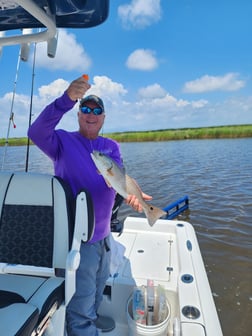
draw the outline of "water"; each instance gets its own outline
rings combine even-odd
[[[190,140],[180,141],[137,143],[126,143],[120,144],[128,174],[135,178],[144,191],[153,196],[153,204],[163,207],[185,195],[189,196],[189,210],[183,213],[179,218],[192,223],[196,231],[221,323],[224,335],[235,336],[250,336],[252,328],[252,220],[252,139],[209,140]],[[26,147],[8,147],[5,170],[24,170],[26,151]],[[52,163],[33,145],[30,151],[30,159],[29,170],[42,172],[53,173]],[[120,210],[119,217],[124,218],[129,215],[138,216],[124,203]],[[0,159],[4,148],[0,148]]]

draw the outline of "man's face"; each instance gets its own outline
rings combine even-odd
[[[79,110],[78,112],[79,130],[80,133],[87,138],[91,139],[95,139],[98,136],[99,132],[103,125],[105,117],[105,113],[104,112],[100,115],[96,115],[92,112],[88,114],[83,113]],[[91,101],[87,101],[84,105],[91,108],[91,109],[99,107],[95,102]]]

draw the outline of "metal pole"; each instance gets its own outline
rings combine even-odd
[[[31,123],[32,113],[33,99],[34,83],[35,73],[35,69],[36,51],[36,47],[37,43],[34,43],[34,48],[33,61],[32,78],[31,94],[30,99],[30,106],[29,119],[28,128],[30,127]],[[26,159],[25,172],[29,171],[28,170],[29,162],[30,144],[30,140],[28,136],[27,140],[27,144]]]

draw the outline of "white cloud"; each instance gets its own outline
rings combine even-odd
[[[119,106],[113,106],[109,112],[107,117],[109,117],[109,122],[106,121],[105,128],[105,132],[120,131],[128,131],[147,130],[186,127],[187,122],[193,113],[203,114],[203,109],[207,102],[203,100],[195,101],[191,101],[175,97],[169,93],[157,83],[138,89],[138,99],[135,101],[127,101],[124,99]]]
[[[128,4],[122,5],[118,7],[118,14],[121,20],[124,27],[127,28],[137,28],[141,29],[146,27],[160,20],[161,16],[160,0],[133,0]]]
[[[140,88],[138,91],[139,96],[146,99],[151,99],[154,97],[156,97],[160,98],[164,97],[166,93],[165,89],[162,88],[159,84],[155,83],[156,84],[150,85],[144,88]]]
[[[146,106],[152,110],[158,109],[177,110],[182,108],[186,106],[190,106],[194,108],[202,107],[203,103],[203,100],[190,102],[190,101],[182,99],[178,99],[169,93],[157,83],[145,87],[138,90],[139,101],[137,103],[138,106]]]
[[[204,99],[194,100],[185,99],[168,93],[160,84],[156,83],[138,89],[136,101],[132,100],[132,94],[129,95],[127,90],[122,83],[116,82],[111,78],[104,76],[96,76],[90,80],[92,86],[88,93],[94,93],[102,97],[104,101],[106,112],[106,116],[104,128],[104,132],[147,130],[171,128],[193,127],[232,124],[252,123],[252,96],[247,98],[239,98],[232,95],[225,101],[219,101],[215,103]],[[38,93],[33,96],[33,114],[32,121],[36,118],[46,105],[62,94],[69,84],[68,82],[60,78],[48,84],[40,87]],[[11,124],[10,136],[13,137],[25,136],[27,132],[30,103],[30,96],[22,94],[16,94],[14,108],[14,121],[17,126],[14,130]],[[1,136],[2,138],[6,136],[12,98],[12,94],[11,91],[0,98],[0,117],[2,121]],[[78,107],[76,104],[72,111],[67,112],[57,127],[72,131],[79,129],[76,115]]]
[[[88,92],[88,94],[95,94],[104,98],[111,100],[116,99],[122,95],[126,95],[127,91],[123,86],[121,83],[115,82],[107,76],[94,76],[93,80],[93,84]]]
[[[193,93],[199,93],[213,91],[221,90],[222,91],[235,91],[245,86],[245,81],[238,79],[239,74],[235,73],[228,73],[222,76],[211,76],[207,75],[203,76],[202,77],[192,81],[185,83],[184,88],[183,87],[184,92]]]
[[[208,101],[203,99],[201,99],[197,101],[192,101],[192,106],[195,108],[201,108],[207,105],[208,103]]]
[[[57,49],[55,58],[49,58],[47,55],[47,43],[43,42],[37,44],[36,60],[36,66],[46,68],[53,70],[61,70],[68,71],[77,70],[81,72],[89,69],[92,63],[90,58],[86,52],[81,44],[77,43],[75,35],[67,32],[65,29],[60,29],[59,32]]]
[[[44,85],[39,88],[39,94],[42,99],[46,99],[49,101],[59,96],[65,91],[69,84],[70,83],[62,79],[57,79],[48,85]]]
[[[158,67],[158,62],[155,56],[155,52],[153,50],[143,49],[138,49],[136,50],[130,54],[126,62],[126,66],[131,69],[146,71],[150,71]]]

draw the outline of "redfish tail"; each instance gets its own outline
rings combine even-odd
[[[150,226],[153,226],[158,219],[163,216],[166,215],[166,212],[161,209],[150,204],[149,203],[147,207],[144,207],[144,211],[147,218],[148,222]]]

